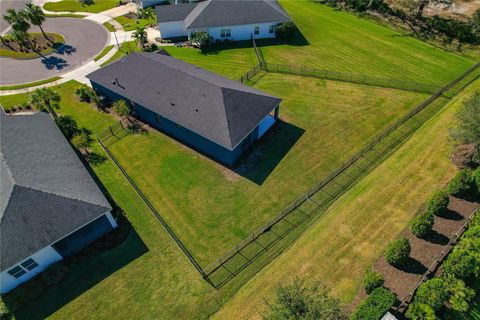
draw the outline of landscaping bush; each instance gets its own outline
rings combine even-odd
[[[476,239],[480,239],[480,225],[473,225],[462,235],[462,239],[471,238]]]
[[[388,245],[385,254],[386,261],[393,266],[398,267],[404,266],[408,259],[411,251],[411,247],[408,239],[403,238],[392,241]]]
[[[113,103],[113,110],[119,115],[123,117],[125,117],[131,114],[132,112],[132,110],[129,104],[124,100],[118,100]]]
[[[293,39],[297,33],[297,29],[296,25],[292,22],[286,22],[278,24],[275,28],[275,34],[278,39],[287,40]]]
[[[365,290],[369,295],[375,289],[383,286],[384,282],[384,278],[382,274],[378,272],[372,271],[367,270],[364,280],[363,285]]]
[[[437,318],[435,314],[435,311],[428,305],[421,303],[416,303],[416,302],[410,304],[408,309],[406,315],[407,318],[413,320],[436,320]]]
[[[446,280],[449,297],[448,301],[451,309],[461,313],[468,311],[470,303],[475,296],[475,291],[472,289],[466,286],[464,281],[451,277],[447,277]]]
[[[8,320],[12,319],[12,315],[10,312],[10,311],[3,301],[4,300],[0,298],[0,320]]]
[[[79,132],[79,129],[75,119],[73,117],[66,115],[60,115],[55,121],[57,125],[62,132],[66,138],[70,140],[75,134]]]
[[[441,278],[435,278],[428,280],[419,286],[415,296],[415,302],[425,304],[431,307],[433,310],[438,311],[448,301],[449,295],[448,288],[446,282]]]
[[[447,192],[443,190],[439,190],[433,194],[427,203],[427,211],[432,214],[440,216],[445,214],[447,212],[447,208],[449,204],[449,197]]]
[[[412,222],[411,227],[410,229],[413,234],[418,237],[421,238],[425,237],[427,234],[431,232],[434,222],[433,214],[429,212],[427,212],[414,218]]]
[[[330,295],[330,291],[325,287],[316,282],[306,286],[302,281],[296,279],[290,284],[281,286],[277,288],[276,297],[273,302],[267,304],[267,312],[264,316],[264,319],[272,320],[303,319],[345,320],[348,318],[340,308],[340,302],[335,298]]]
[[[476,277],[480,277],[480,239],[476,238],[462,238],[462,240],[457,244],[449,255],[444,263],[444,270],[446,274],[462,280],[467,280]]]
[[[477,193],[477,198],[480,198],[480,167],[478,167],[473,173],[473,177],[475,181]]]
[[[94,90],[89,87],[85,85],[82,85],[75,90],[75,94],[79,100],[85,102],[90,103],[91,101],[92,95],[96,94],[92,91]]]
[[[451,195],[459,198],[466,199],[471,199],[476,196],[477,190],[477,186],[471,171],[468,169],[464,169],[459,171],[456,175],[449,183],[447,187],[447,192]]]
[[[383,287],[374,290],[366,299],[362,301],[353,315],[352,314],[351,320],[377,320],[381,319],[384,314],[392,307],[396,300],[395,295],[389,290]]]

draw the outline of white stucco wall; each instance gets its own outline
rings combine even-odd
[[[183,21],[173,21],[171,22],[167,22],[159,23],[159,25],[160,37],[164,39],[166,38],[177,37],[187,36],[188,34],[184,27],[184,25]]]
[[[275,33],[269,33],[269,29],[271,25],[276,25],[279,23],[273,22],[272,23],[254,24],[231,26],[209,28],[208,31],[209,34],[214,40],[221,39],[219,40],[226,39],[221,37],[221,29],[230,28],[231,32],[231,35],[228,39],[239,41],[244,40],[250,40],[252,34],[256,39],[267,38],[275,38]],[[259,34],[255,35],[254,33],[254,29],[256,26],[260,27]],[[189,34],[190,34],[196,30],[189,30]]]
[[[21,261],[13,267],[31,258],[37,262],[39,266],[32,270],[17,278],[14,277],[8,273],[9,268],[0,273],[0,293],[5,293],[11,290],[20,284],[25,282],[44,270],[50,265],[58,261],[63,259],[51,246],[47,246],[29,257]]]

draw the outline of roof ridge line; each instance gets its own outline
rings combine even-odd
[[[204,10],[212,3],[212,0],[207,0],[205,1],[199,1],[193,10],[183,19],[184,27],[187,30]],[[191,15],[192,15],[197,8],[205,2],[207,2],[207,4],[197,13],[195,17],[192,17],[191,22],[187,27],[185,24],[185,23],[190,16]]]
[[[36,191],[38,192],[47,194],[60,197],[67,199],[69,199],[81,202],[88,204],[94,205],[107,208],[102,204],[101,204],[94,202],[88,201],[84,199],[80,199],[76,197],[72,197],[60,194],[55,193],[50,191],[41,190],[20,184],[17,183],[13,186],[15,187],[16,186],[24,188],[30,190]]]
[[[271,2],[272,0],[259,0],[264,2],[275,10],[284,16],[288,18],[290,18],[286,12],[279,9],[279,8],[274,6]],[[277,0],[273,0],[274,1],[278,3],[278,5],[282,6],[281,5]],[[283,10],[283,7],[282,8]]]

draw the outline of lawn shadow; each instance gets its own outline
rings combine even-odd
[[[109,251],[98,253],[81,261],[74,261],[76,255],[63,261],[66,267],[66,276],[58,283],[50,286],[35,299],[22,306],[13,312],[15,319],[20,320],[27,319],[32,320],[41,319],[45,319],[70,302],[131,262],[148,252],[148,248],[133,228],[131,228],[125,241]],[[2,298],[9,309],[15,308],[18,303],[13,295],[7,294]],[[28,296],[29,292],[23,295]],[[48,272],[48,268],[47,270],[42,273]]]
[[[442,234],[434,230],[430,230],[430,232],[425,236],[422,238],[426,241],[434,244],[438,244],[443,246],[447,245],[450,240],[449,238]]]
[[[61,70],[68,66],[68,65],[67,61],[61,58],[54,56],[48,56],[50,57],[46,57],[42,58],[41,62],[44,64],[47,69],[52,70]]]
[[[278,120],[270,130],[256,143],[252,147],[251,152],[247,153],[239,162],[234,171],[240,175],[259,185],[261,185],[272,172],[306,131],[290,123]]]
[[[411,257],[409,257],[407,262],[406,262],[404,266],[397,268],[400,270],[407,273],[422,275],[428,270],[422,263],[415,259]]]

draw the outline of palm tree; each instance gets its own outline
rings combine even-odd
[[[37,89],[30,94],[30,104],[36,107],[38,110],[42,110],[46,109],[51,115],[54,119],[57,119],[57,115],[53,108],[59,107],[57,106],[61,98],[59,94],[54,90],[50,88],[40,88],[42,89]]]
[[[132,34],[132,38],[135,39],[136,42],[140,44],[143,49],[146,43],[148,39],[147,33],[144,27],[137,27],[136,31]]]
[[[26,16],[31,23],[32,24],[39,27],[44,37],[51,42],[52,42],[47,36],[44,31],[42,27],[43,22],[45,22],[46,18],[44,13],[40,6],[35,5],[32,3],[31,3],[26,4],[25,12],[24,10]]]
[[[26,32],[15,30],[13,30],[10,34],[11,39],[19,45],[22,49],[26,47],[31,46],[28,35]]]
[[[16,10],[11,8],[7,10],[7,14],[3,16],[4,20],[11,25],[13,31],[18,32],[16,36],[23,35],[18,39],[23,39],[29,43],[32,49],[34,48],[32,44],[28,35],[28,31],[31,26],[27,20],[25,12],[21,11],[14,11]]]

